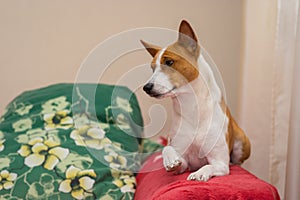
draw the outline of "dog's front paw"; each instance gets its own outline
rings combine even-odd
[[[183,158],[182,160],[176,151],[175,151],[173,147],[169,146],[166,146],[163,150],[162,154],[163,158],[163,163],[166,170],[166,171],[170,172],[181,173],[185,170],[186,167],[183,164]]]
[[[181,161],[176,159],[175,161],[174,159],[174,161],[170,163],[165,165],[165,168],[167,172],[177,171],[181,165],[182,163]]]
[[[205,182],[209,180],[213,175],[211,169],[207,166],[205,166],[201,168],[195,172],[191,173],[188,177],[187,180],[194,180],[201,181]]]
[[[214,161],[214,163],[213,164],[209,164],[202,167],[198,170],[197,171],[190,174],[187,179],[189,180],[208,181],[211,177],[216,176],[223,176],[229,174],[229,165],[221,161]]]

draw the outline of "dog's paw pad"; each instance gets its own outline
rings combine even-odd
[[[166,166],[166,171],[170,172],[173,171],[177,170],[179,166],[180,167],[182,163],[180,160],[175,160],[175,161],[171,163]]]

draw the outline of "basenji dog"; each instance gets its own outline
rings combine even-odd
[[[220,88],[217,83],[211,67],[203,55],[201,46],[199,44],[196,35],[188,22],[184,20],[180,24],[178,38],[176,42],[164,48],[150,44],[141,40],[141,42],[153,58],[151,65],[153,74],[147,83],[144,85],[143,90],[152,97],[158,98],[171,97],[173,103],[174,111],[172,117],[174,122],[169,135],[169,144],[162,150],[163,164],[167,172],[182,173],[189,169],[191,172],[187,179],[191,180],[206,181],[215,176],[221,176],[229,174],[229,168],[230,162],[234,164],[240,164],[250,156],[250,144],[249,140],[233,118],[223,98]]]

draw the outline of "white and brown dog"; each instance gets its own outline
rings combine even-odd
[[[180,23],[178,40],[172,45],[163,48],[141,41],[153,58],[151,65],[154,74],[143,88],[145,92],[155,98],[172,97],[174,109],[172,132],[169,136],[169,144],[164,148],[162,153],[164,166],[167,171],[171,171],[177,173],[181,173],[188,169],[194,172],[188,176],[188,180],[194,180],[205,181],[214,176],[221,176],[229,173],[229,163],[240,164],[250,156],[250,143],[248,138],[237,124],[231,115],[223,99],[220,89],[217,84],[211,68],[201,52],[201,48],[198,43],[196,35],[187,21],[184,20]]]

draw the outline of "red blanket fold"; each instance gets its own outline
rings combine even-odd
[[[163,200],[178,199],[182,200],[205,199],[241,199],[260,199],[267,200],[280,199],[276,188],[269,184],[259,179],[239,166],[230,166],[230,175],[211,178],[208,182],[188,181],[186,179],[190,172],[187,172],[179,175],[175,175],[166,172],[162,165],[161,153],[157,153],[148,158],[137,178],[137,187],[135,195],[135,200],[148,200],[152,199]]]

